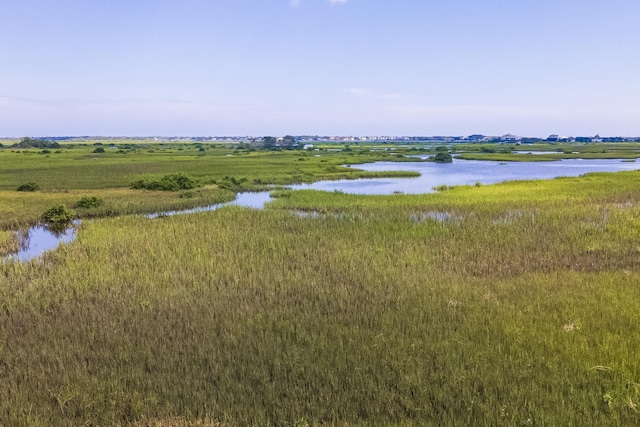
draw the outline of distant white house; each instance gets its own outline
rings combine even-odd
[[[511,142],[511,143],[519,141],[521,138],[515,135],[511,134],[505,134],[500,138],[501,142],[503,142],[507,143]]]

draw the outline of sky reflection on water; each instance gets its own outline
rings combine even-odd
[[[381,195],[398,193],[419,194],[434,192],[433,188],[442,185],[471,185],[477,182],[488,184],[516,180],[549,179],[564,176],[577,176],[592,172],[613,172],[639,169],[640,165],[635,162],[624,161],[617,159],[588,160],[578,159],[569,159],[560,161],[538,162],[502,162],[467,160],[456,160],[452,163],[444,164],[429,162],[379,162],[359,165],[351,167],[373,172],[388,171],[418,171],[422,176],[413,178],[385,178],[329,181],[321,181],[313,183],[292,185],[291,189],[310,189],[326,191],[340,191],[351,194],[374,194]]]
[[[419,194],[433,192],[433,187],[444,185],[471,185],[477,182],[485,184],[516,180],[549,179],[564,176],[577,176],[592,172],[612,172],[638,169],[640,165],[635,162],[624,161],[617,159],[593,160],[572,159],[567,160],[544,162],[499,162],[464,160],[456,160],[448,165],[430,162],[379,162],[353,166],[363,170],[375,172],[386,171],[415,171],[420,173],[421,177],[409,178],[386,178],[322,181],[309,184],[298,184],[289,186],[294,190],[307,189],[326,191],[340,191],[351,194],[365,194],[388,195],[396,193]],[[51,230],[49,226],[40,224],[30,228],[25,236],[21,236],[21,248],[19,252],[6,257],[5,261],[27,262],[38,257],[44,253],[74,240],[79,222],[75,221],[73,226],[58,232]],[[261,209],[271,200],[269,192],[238,193],[234,201],[189,209],[163,212],[151,214],[146,217],[152,218],[217,210],[225,206],[237,206]]]

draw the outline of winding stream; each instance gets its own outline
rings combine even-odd
[[[544,162],[503,162],[464,160],[458,160],[450,164],[440,164],[429,162],[380,162],[358,165],[357,168],[367,171],[415,171],[421,174],[417,178],[385,178],[321,181],[308,184],[297,184],[289,186],[292,190],[305,189],[328,191],[339,191],[351,194],[366,194],[389,195],[397,193],[418,194],[433,192],[433,187],[444,185],[468,185],[478,183],[487,184],[515,180],[550,179],[565,176],[577,176],[592,172],[613,172],[639,169],[637,162],[614,159],[603,159],[593,160],[572,159],[567,160]],[[80,222],[75,220],[73,225],[61,231],[54,231],[49,226],[40,224],[32,227],[26,232],[19,232],[20,249],[17,253],[9,255],[3,261],[29,262],[46,252],[74,240]],[[239,193],[234,201],[190,209],[161,212],[146,216],[152,218],[217,210],[226,206],[238,206],[262,209],[271,199],[268,191],[254,193]]]

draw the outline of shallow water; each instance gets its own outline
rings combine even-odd
[[[456,160],[452,163],[444,164],[429,162],[380,162],[359,165],[351,167],[373,172],[388,171],[413,171],[421,173],[420,177],[410,178],[385,178],[327,181],[321,181],[313,183],[292,185],[291,189],[310,189],[326,191],[339,191],[351,194],[373,194],[382,195],[398,193],[419,194],[434,192],[433,188],[442,185],[454,186],[459,185],[471,185],[477,183],[488,184],[516,180],[549,179],[564,176],[577,176],[592,172],[613,172],[640,169],[640,164],[616,159],[591,160],[575,159],[541,162],[504,162],[465,160]]]
[[[564,151],[514,151],[511,153],[516,154],[524,154],[535,155],[554,154],[563,154]]]
[[[247,192],[243,193],[238,193],[236,199],[232,201],[188,209],[168,211],[153,213],[146,216],[151,219],[161,217],[210,211],[213,211],[226,206],[233,206],[248,207],[256,209],[262,209],[266,203],[270,201],[271,199],[269,192]]]
[[[5,261],[27,262],[42,255],[44,252],[52,250],[56,248],[61,244],[69,243],[75,239],[79,222],[75,220],[72,226],[58,230],[47,225],[41,224],[29,228],[26,233],[18,233],[20,246],[20,250],[16,253],[12,254],[5,258]]]
[[[456,160],[448,165],[430,162],[379,162],[352,166],[365,171],[415,171],[421,173],[420,177],[412,178],[387,178],[321,181],[309,184],[290,185],[290,189],[309,189],[325,191],[339,191],[351,194],[369,194],[388,195],[400,193],[417,194],[433,192],[433,188],[442,185],[469,185],[477,183],[487,184],[515,180],[548,179],[564,176],[577,176],[592,172],[611,172],[640,169],[640,165],[634,162],[618,160],[592,160],[573,159],[549,162],[500,162],[465,160]],[[37,225],[29,229],[25,236],[21,236],[21,251],[4,259],[27,262],[38,257],[47,251],[74,240],[79,222],[61,232],[55,232],[46,225]],[[227,206],[237,206],[261,209],[271,200],[269,192],[256,192],[254,193],[239,193],[234,201],[190,209],[161,212],[148,215],[148,219],[183,214],[211,211]],[[425,217],[415,218],[416,221],[428,219],[443,221],[451,220],[444,213],[427,213]]]

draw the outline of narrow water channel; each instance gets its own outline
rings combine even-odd
[[[380,162],[358,165],[358,169],[369,171],[417,171],[421,176],[414,178],[387,178],[321,181],[309,184],[299,184],[288,186],[292,189],[310,189],[324,191],[340,191],[352,194],[368,194],[389,195],[397,193],[418,194],[433,192],[433,188],[440,185],[467,185],[477,183],[488,184],[513,180],[550,179],[562,176],[577,176],[592,172],[613,172],[639,169],[638,163],[616,159],[602,159],[592,160],[572,159],[567,160],[544,162],[505,162],[458,160],[451,164],[440,164],[429,162]],[[27,262],[38,257],[47,251],[52,250],[75,239],[79,221],[70,227],[61,231],[54,231],[47,226],[40,224],[30,228],[26,233],[19,233],[21,251],[4,258],[4,262],[10,261]],[[269,192],[256,192],[254,193],[239,193],[234,201],[189,209],[160,212],[148,215],[148,219],[183,214],[211,211],[227,206],[238,206],[262,209],[271,199]]]
[[[39,224],[31,227],[25,232],[16,232],[19,240],[19,251],[4,258],[3,262],[9,262],[13,261],[25,263],[37,258],[46,252],[55,249],[62,244],[69,243],[75,239],[80,222],[79,220],[75,220],[69,227],[60,229],[53,228],[46,224]],[[176,215],[189,214],[200,212],[212,211],[227,206],[236,206],[247,207],[255,209],[263,209],[265,204],[271,200],[270,192],[248,192],[238,194],[235,200],[229,202],[209,205],[190,209],[159,212],[146,215],[146,217],[151,219]]]
[[[31,260],[40,256],[46,252],[54,249],[63,244],[69,243],[75,239],[80,221],[76,219],[70,227],[59,229],[53,228],[45,224],[39,224],[29,228],[25,233],[18,232],[19,246],[19,251],[6,257],[4,261],[28,262]]]

